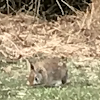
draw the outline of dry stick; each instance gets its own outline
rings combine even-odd
[[[7,12],[9,15],[9,0],[6,0],[7,6]]]
[[[34,3],[33,4],[33,0],[30,0],[32,1],[28,4],[30,5],[28,10],[27,13],[28,14],[33,7]]]
[[[38,0],[35,0],[35,15],[37,11],[37,4]]]
[[[24,5],[16,12],[18,13],[22,11],[23,10],[25,10],[25,5]]]
[[[57,3],[61,11],[62,15],[64,15],[64,12],[58,0],[56,0]]]
[[[49,9],[45,11],[46,13],[51,14],[49,13],[53,10],[54,11],[55,6],[56,8],[56,4],[53,4]]]
[[[4,4],[1,8],[0,6],[0,11],[1,11],[6,8],[6,4]]]
[[[31,4],[35,4],[32,2],[35,0],[31,0],[29,3],[29,5]]]
[[[13,41],[6,37],[5,38],[12,44],[13,44],[17,51],[20,51],[17,46]]]
[[[22,0],[18,0],[18,7],[22,8],[21,7],[21,4]],[[25,1],[26,3],[26,0]]]
[[[12,4],[12,8],[15,9],[16,7],[15,1],[13,0],[9,0]],[[10,5],[9,4],[9,6],[10,6]]]
[[[15,13],[17,12],[9,5],[9,8]]]
[[[38,0],[37,12],[37,16],[39,16],[39,12],[40,4],[40,0]]]
[[[14,9],[16,8],[15,1],[12,0],[6,0],[7,6],[7,12],[9,15],[10,11],[9,13],[9,8],[11,8],[15,13]],[[12,8],[9,4],[9,1],[12,3]]]
[[[94,7],[94,3],[92,3],[91,11],[90,16],[90,17],[87,21],[87,28],[90,29],[92,23],[93,17],[95,11]]]
[[[74,8],[74,7],[71,6],[66,2],[62,0],[60,1],[62,2],[66,5],[74,12],[76,13],[74,14],[77,14]]]
[[[5,50],[0,50],[0,53],[2,53],[4,57],[7,57],[7,54],[3,51]]]
[[[83,0],[83,3],[88,5],[89,7],[89,2],[88,4],[85,0]]]

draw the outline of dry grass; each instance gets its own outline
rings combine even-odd
[[[47,55],[53,55],[69,57],[69,56],[76,57],[82,57],[86,56],[87,57],[91,57],[100,56],[100,31],[100,4],[99,6],[100,1],[98,0],[94,0],[91,6],[91,12],[87,10],[87,12],[86,13],[80,12],[79,13],[77,16],[72,15],[68,16],[69,15],[61,17],[63,18],[58,18],[58,21],[54,22],[52,22],[42,21],[32,16],[27,15],[22,13],[15,16],[8,15],[4,15],[0,14],[0,51],[6,58],[9,55],[10,58],[19,58],[19,56],[26,57],[33,56],[31,55],[36,54],[39,52],[43,53]]]

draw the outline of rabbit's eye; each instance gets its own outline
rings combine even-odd
[[[38,78],[36,77],[35,78],[35,79],[38,83]]]

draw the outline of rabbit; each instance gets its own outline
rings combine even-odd
[[[66,84],[67,82],[68,74],[68,70],[65,63],[61,62],[60,58],[54,57],[56,58],[47,58],[41,61],[39,61],[34,64],[30,63],[31,70],[28,78],[28,85],[32,85],[33,86],[37,85],[52,86],[59,86],[63,84]]]

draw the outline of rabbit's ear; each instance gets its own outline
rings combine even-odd
[[[30,64],[31,70],[35,70],[35,68],[33,64],[31,62]]]
[[[39,73],[42,73],[44,71],[41,69],[40,68]]]

